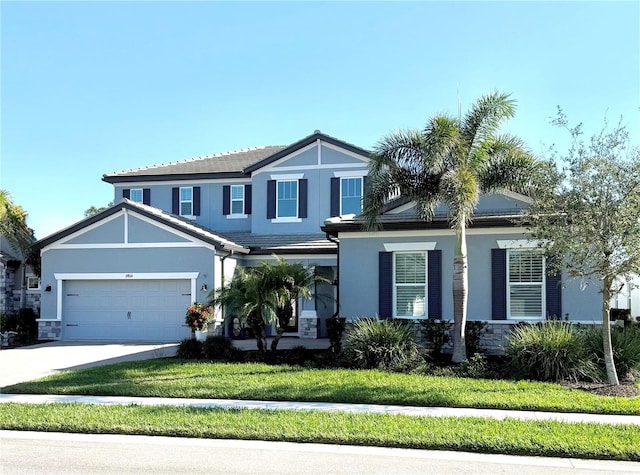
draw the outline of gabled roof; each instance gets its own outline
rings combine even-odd
[[[109,183],[116,183],[142,181],[159,181],[171,178],[188,179],[219,178],[243,178],[247,177],[243,170],[249,166],[284,149],[286,146],[266,146],[247,149],[163,164],[104,174],[102,180]]]
[[[264,159],[249,166],[244,169],[244,172],[248,174],[270,164],[319,140],[323,141],[357,154],[367,158],[370,154],[370,152],[352,144],[343,141],[331,136],[321,133],[318,129],[314,133],[265,158]]]
[[[230,252],[236,252],[247,254],[250,250],[221,236],[202,226],[196,224],[191,221],[165,212],[159,209],[125,199],[122,201],[100,213],[85,219],[73,225],[36,242],[34,245],[34,249],[38,250],[75,233],[110,216],[115,214],[124,209],[132,211],[203,241],[214,246],[218,249]]]
[[[145,181],[159,181],[171,179],[183,179],[232,178],[248,178],[252,172],[272,163],[317,141],[321,140],[367,158],[370,152],[354,145],[315,130],[314,133],[288,146],[269,146],[246,149],[163,164],[103,174],[102,180],[109,183],[121,183]]]

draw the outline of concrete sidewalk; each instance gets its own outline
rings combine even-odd
[[[443,417],[472,417],[487,418],[499,420],[510,419],[537,421],[555,421],[575,423],[620,424],[640,426],[640,416],[569,413],[559,413],[535,411],[513,411],[507,410],[437,407],[426,407],[386,405],[309,402],[266,401],[248,400],[210,399],[131,397],[57,395],[40,395],[0,394],[0,403],[21,403],[34,404],[57,403],[78,403],[104,405],[176,406],[188,406],[202,408],[221,408],[310,411],[360,413],[387,414],[398,414],[412,416]]]

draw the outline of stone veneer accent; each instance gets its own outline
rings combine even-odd
[[[4,264],[0,264],[0,313],[8,314],[14,312],[14,304],[13,300],[14,288],[15,270],[5,266]]]
[[[315,317],[308,317],[300,316],[299,319],[299,338],[316,339],[318,338],[318,326],[319,318],[314,316]]]
[[[61,336],[61,321],[56,320],[52,321],[44,321],[42,320],[38,322],[38,340],[60,340]]]

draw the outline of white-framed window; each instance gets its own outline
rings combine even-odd
[[[394,252],[394,259],[393,263],[394,267],[394,290],[393,294],[394,308],[393,314],[395,318],[408,318],[415,319],[426,318],[427,312],[427,252],[423,251],[421,252]]]
[[[33,291],[38,290],[40,290],[40,278],[34,275],[29,275],[26,277],[27,283],[27,290]]]
[[[244,215],[245,189],[245,185],[232,185],[230,188],[230,215]]]
[[[193,216],[193,187],[180,187],[179,192],[180,201],[179,208],[181,216]]]
[[[276,218],[298,218],[298,180],[278,180],[276,187]]]
[[[363,177],[342,177],[340,183],[340,207],[341,205],[340,213],[341,215],[352,214],[359,214],[362,210],[363,186]]]
[[[507,249],[507,315],[509,319],[544,319],[545,313],[545,255],[540,249]]]
[[[130,189],[130,195],[129,199],[134,202],[143,203],[143,189],[140,188]]]

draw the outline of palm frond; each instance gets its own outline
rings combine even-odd
[[[467,113],[461,125],[461,132],[467,153],[465,159],[471,158],[475,149],[488,138],[496,133],[501,123],[505,120],[514,116],[515,112],[515,101],[510,98],[510,94],[495,92],[483,96],[471,106],[471,108]]]
[[[459,125],[455,119],[451,117],[443,115],[436,115],[429,120],[423,132],[424,150],[426,162],[424,167],[430,169],[433,173],[437,173],[453,166],[454,164],[452,160],[460,146],[460,132]]]

